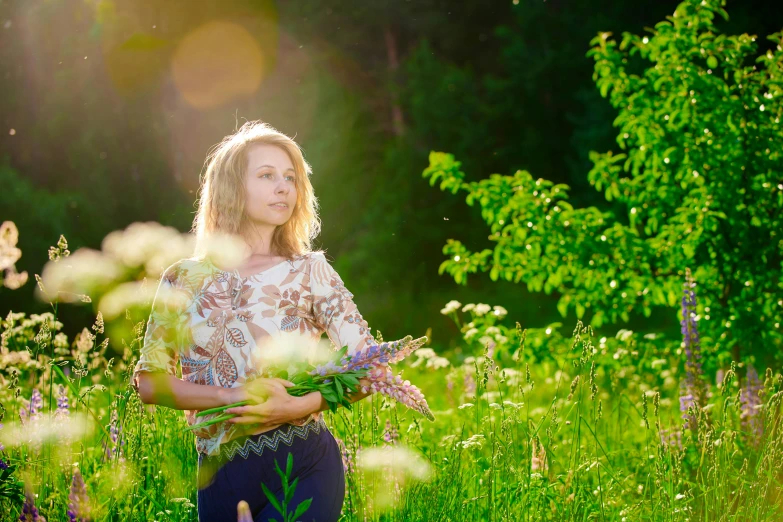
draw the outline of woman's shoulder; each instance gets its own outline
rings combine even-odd
[[[162,273],[162,277],[173,283],[180,279],[200,275],[207,275],[213,272],[214,268],[210,262],[204,258],[194,257],[180,259],[169,265]]]
[[[307,268],[319,270],[327,269],[331,264],[325,251],[321,250],[316,250],[305,253],[297,257],[302,263],[307,265]]]

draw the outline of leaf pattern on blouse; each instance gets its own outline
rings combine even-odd
[[[272,336],[296,334],[310,336],[317,341],[325,332],[336,349],[347,346],[350,354],[376,342],[353,300],[354,295],[346,288],[340,276],[321,252],[312,252],[291,259],[243,279],[237,273],[222,270],[208,260],[193,258],[180,260],[166,269],[160,280],[148,321],[139,358],[131,377],[131,385],[138,391],[138,374],[143,371],[167,373],[176,376],[179,362],[182,379],[194,383],[230,388],[240,386],[250,377],[263,372],[254,356],[260,343]],[[218,423],[195,432],[197,451],[211,455],[218,454],[220,444],[247,433],[247,428],[228,423]],[[188,424],[196,423],[196,411],[184,410]],[[313,416],[293,422],[302,425]],[[199,422],[211,417],[199,417]]]

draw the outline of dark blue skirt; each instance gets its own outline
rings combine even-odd
[[[340,516],[345,494],[345,479],[341,452],[334,438],[321,418],[303,426],[285,425],[264,433],[234,440],[222,446],[220,455],[209,457],[199,453],[198,468],[198,508],[199,522],[224,522],[237,520],[237,505],[242,499],[248,503],[255,522],[267,522],[270,518],[279,520],[283,518],[267,499],[261,487],[261,482],[272,491],[280,503],[283,499],[282,482],[275,470],[275,461],[284,473],[288,454],[293,453],[293,470],[288,484],[298,477],[295,493],[288,509],[292,513],[300,502],[312,497],[312,504],[299,519],[304,522],[336,522]]]

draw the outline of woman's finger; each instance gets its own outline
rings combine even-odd
[[[292,387],[295,385],[292,382],[285,379],[279,378],[274,378],[274,380],[279,382],[284,386],[287,388],[288,387]]]

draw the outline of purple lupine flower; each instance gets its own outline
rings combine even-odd
[[[19,519],[20,522],[46,522],[46,520],[39,512],[34,503],[34,497],[31,491],[27,490],[25,494],[25,501]]]
[[[685,367],[685,381],[681,383],[680,400],[680,408],[685,428],[691,427],[692,421],[688,412],[690,406],[698,407],[702,405],[705,394],[702,384],[702,375],[700,341],[697,326],[696,315],[696,297],[695,290],[696,284],[693,279],[690,269],[686,268],[686,280],[684,284],[681,311],[682,311],[681,330],[683,337],[686,356]]]
[[[398,439],[399,439],[399,435],[396,426],[393,425],[389,419],[386,419],[385,430],[383,436],[385,442],[392,445],[396,444]]]
[[[679,428],[675,427],[669,429],[661,428],[659,435],[660,435],[661,445],[669,447],[673,447],[679,449],[683,449],[682,442],[682,433]]]
[[[467,395],[473,395],[476,391],[476,383],[471,374],[466,373],[464,377],[463,384],[464,390]]]
[[[758,392],[763,388],[757,372],[752,364],[749,364],[746,373],[746,381],[745,386],[740,392],[741,415],[740,415],[743,427],[753,440],[759,441],[763,433],[763,424],[761,416],[759,414],[759,407],[762,402]]]
[[[395,399],[402,404],[420,413],[430,420],[434,420],[434,416],[429,408],[426,400],[420,390],[408,380],[403,380],[399,375],[395,376],[388,368],[381,368],[373,368],[368,374],[368,378],[371,382],[369,389]],[[367,393],[368,387],[362,387],[362,392]]]
[[[69,517],[69,522],[86,522],[87,518],[86,514],[88,510],[89,499],[87,495],[86,485],[81,474],[77,468],[73,474],[69,497],[69,508],[66,515]]]
[[[242,500],[238,502],[237,509],[238,522],[253,522],[252,514],[249,505],[246,501]]]
[[[63,418],[69,416],[69,402],[65,388],[63,385],[59,385],[57,397],[57,409],[55,413],[55,418]]]
[[[716,375],[716,386],[721,387],[725,376],[725,372],[722,368],[717,370]]]
[[[41,392],[35,387],[32,392],[30,404],[30,416],[31,420],[36,420],[41,418],[43,407],[43,398]]]
[[[423,414],[430,420],[435,420],[420,390],[408,381],[403,381],[398,375],[395,379],[387,365],[400,361],[428,341],[426,336],[413,340],[410,334],[401,340],[372,345],[353,353],[344,355],[338,363],[330,362],[318,366],[309,372],[311,376],[326,377],[332,375],[351,372],[366,371],[366,376],[372,383],[369,389],[386,395]],[[363,386],[362,391],[367,394],[369,387]],[[328,384],[332,379],[326,378],[322,382]]]
[[[345,473],[352,473],[354,470],[354,460],[348,449],[342,439],[335,437],[337,443],[340,450],[341,455]]]
[[[408,335],[402,339],[392,342],[383,342],[379,344],[372,345],[352,354],[346,354],[342,359],[338,367],[340,372],[360,370],[367,370],[376,367],[384,367],[402,360],[427,342],[428,338],[426,336],[413,340],[412,336]],[[323,367],[320,367],[310,373],[314,374],[325,375],[322,371]]]
[[[105,455],[107,460],[110,460],[115,456],[115,450],[119,460],[123,462],[124,458],[121,446],[124,445],[124,439],[121,443],[119,449],[117,446],[120,439],[121,429],[119,424],[117,410],[113,409],[112,411],[109,428],[110,440],[104,442]]]
[[[0,470],[5,470],[9,467],[7,463],[1,458],[0,459]],[[4,451],[5,449],[4,445],[0,441],[0,451]],[[0,429],[2,429],[4,425],[0,423]]]

